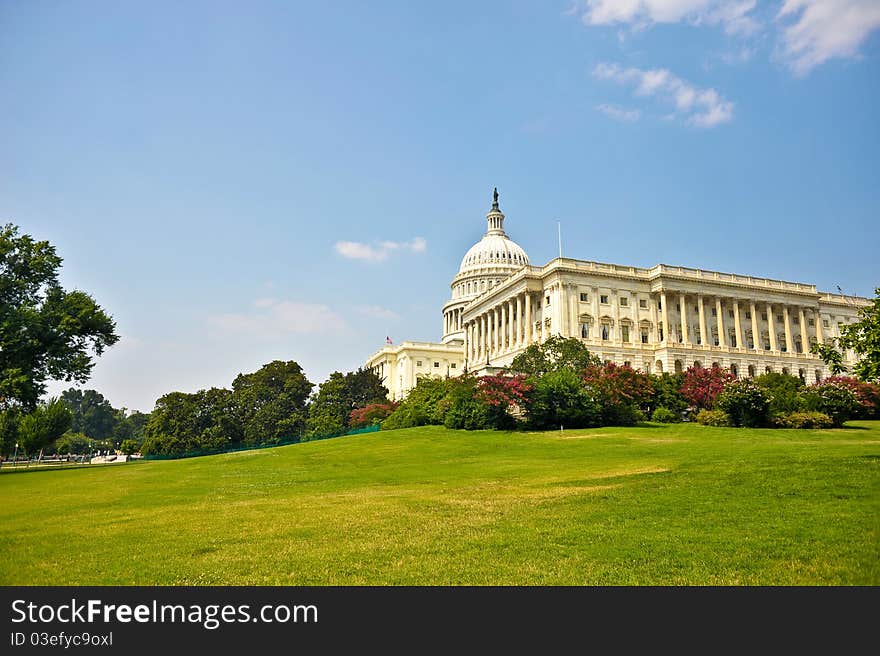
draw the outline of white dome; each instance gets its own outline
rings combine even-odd
[[[516,243],[503,235],[497,234],[485,234],[481,240],[469,249],[463,258],[460,266],[459,273],[483,269],[490,266],[494,268],[505,268],[514,271],[529,264],[529,259],[524,250]]]

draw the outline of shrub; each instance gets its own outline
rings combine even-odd
[[[696,413],[695,418],[698,423],[708,426],[723,427],[727,427],[731,425],[730,418],[727,413],[721,410],[713,410],[703,409]]]
[[[502,375],[480,377],[476,394],[477,400],[485,406],[487,420],[492,428],[501,429],[508,429],[514,427],[517,423],[517,417],[521,417],[531,402],[531,396],[535,387],[527,380],[526,376],[520,374],[513,376]]]
[[[867,419],[880,418],[880,388],[877,384],[860,381],[856,378],[847,376],[837,376],[826,379],[825,383],[837,383],[846,387],[852,391],[856,396],[860,406],[856,411],[852,418]]]
[[[786,374],[772,372],[764,374],[754,379],[755,384],[766,391],[770,398],[770,415],[785,414],[802,411],[805,403],[801,395],[804,385],[800,378]]]
[[[715,403],[716,408],[727,413],[733,426],[757,427],[767,425],[769,421],[770,395],[749,379],[744,379],[728,384],[718,396]]]
[[[553,429],[561,426],[575,428],[601,425],[602,409],[600,404],[583,385],[579,376],[573,371],[566,369],[548,372],[535,381],[531,404],[527,409],[527,413],[530,426],[537,429]]]
[[[381,424],[384,429],[406,428],[430,424],[443,424],[445,412],[448,407],[448,403],[443,403],[450,390],[450,382],[461,378],[445,380],[439,379],[419,378],[416,385],[398,406]]]
[[[833,426],[833,422],[832,418],[825,414],[820,412],[793,412],[778,417],[775,422],[777,426],[787,428],[803,429],[816,428],[829,428]]]
[[[688,407],[688,402],[682,394],[680,390],[683,380],[683,375],[664,372],[662,374],[651,376],[651,382],[654,393],[650,403],[651,409],[665,408],[680,416]]]
[[[692,405],[698,408],[707,409],[713,408],[717,396],[722,392],[726,385],[735,380],[730,372],[717,366],[709,368],[697,367],[690,367],[684,374],[680,391],[686,400]]]
[[[389,416],[396,409],[398,404],[394,402],[386,403],[373,403],[361,408],[357,408],[351,411],[349,418],[349,428],[360,428],[380,423]]]
[[[446,428],[454,429],[475,430],[492,428],[489,410],[490,406],[480,399],[478,395],[480,384],[474,377],[462,376],[453,383],[446,401],[447,408],[445,414],[443,423]]]
[[[645,418],[639,409],[647,406],[654,392],[649,376],[626,365],[620,366],[613,363],[607,363],[603,365],[592,365],[586,368],[583,375],[583,381],[593,397],[598,400],[602,408],[602,423],[606,425],[632,425]]]
[[[823,413],[829,416],[836,427],[842,426],[843,422],[855,416],[860,410],[860,405],[855,393],[847,386],[838,382],[827,380],[822,382],[806,387],[802,394],[807,410]]]
[[[677,423],[681,421],[681,415],[668,408],[660,406],[651,414],[651,421],[661,423]]]

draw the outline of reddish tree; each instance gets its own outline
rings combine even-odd
[[[619,405],[626,404],[638,407],[646,404],[654,393],[650,378],[647,374],[633,369],[628,365],[617,365],[613,363],[606,363],[602,365],[591,365],[586,368],[582,377],[584,383],[594,391],[603,405]]]
[[[374,403],[351,411],[349,419],[349,426],[352,428],[359,428],[368,426],[374,423],[378,423],[389,416],[399,405],[395,402],[389,402],[387,403]]]
[[[502,375],[481,377],[478,382],[477,398],[485,404],[505,411],[509,408],[521,408],[528,403],[533,387],[530,383],[526,382],[527,376],[519,374],[512,376],[506,376]]]
[[[858,418],[873,418],[880,417],[880,388],[877,384],[865,382],[853,377],[843,376],[834,376],[825,379],[825,383],[837,383],[851,390],[857,397],[860,407]]]
[[[696,367],[692,366],[685,371],[680,391],[688,403],[699,408],[711,409],[714,405],[717,397],[735,377],[727,370],[716,366],[710,368]]]

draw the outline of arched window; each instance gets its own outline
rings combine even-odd
[[[754,378],[755,376],[755,366],[753,365],[748,365],[748,377],[750,378]]]
[[[820,369],[816,369],[814,373],[815,378],[815,382],[817,383],[821,382],[822,378],[821,370]]]
[[[675,373],[682,373],[683,371],[683,366],[681,360],[675,360],[674,365],[674,369]]]
[[[738,378],[738,369],[736,365],[735,364],[731,364],[730,369],[730,371],[734,378]]]
[[[662,373],[663,371],[663,365],[662,361],[658,360],[655,364],[658,373]]]
[[[609,338],[609,326],[606,324],[602,324],[601,331],[601,339],[604,340],[608,340]]]
[[[587,323],[581,323],[581,338],[586,339],[590,338],[589,337],[589,324]]]

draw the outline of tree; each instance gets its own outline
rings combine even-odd
[[[673,413],[680,419],[682,414],[688,407],[688,403],[680,391],[683,380],[683,374],[678,374],[667,372],[662,373],[651,377],[651,383],[654,390],[654,395],[651,400],[651,409],[665,408]]]
[[[118,341],[113,319],[84,291],[65,291],[59,284],[58,275],[62,260],[48,241],[35,241],[30,235],[19,235],[17,226],[8,224],[0,228],[0,408],[20,406],[33,411],[46,388],[46,381],[50,379],[83,382],[88,379],[94,364],[93,356],[100,356],[105,349]]]
[[[593,391],[593,396],[602,404],[603,423],[610,425],[631,425],[638,421],[642,411],[648,409],[650,400],[654,393],[650,378],[647,374],[633,369],[627,365],[620,366],[613,363],[607,363],[603,365],[590,365],[583,374],[584,384]]]
[[[61,454],[86,454],[92,451],[96,446],[94,442],[84,434],[68,431],[56,440],[55,445],[55,452]]]
[[[224,388],[212,388],[191,394],[174,391],[159,398],[145,428],[145,439],[140,451],[145,454],[177,455],[188,452],[225,449],[242,441],[242,430],[237,414],[232,392]]]
[[[770,397],[769,393],[749,379],[744,379],[729,383],[716,399],[716,408],[728,414],[732,426],[755,427],[763,426],[769,424]]]
[[[15,445],[19,438],[19,429],[21,414],[19,408],[11,408],[7,410],[0,410],[0,454],[5,455],[13,455],[15,452]]]
[[[61,436],[70,428],[72,416],[66,405],[58,399],[52,398],[45,404],[39,406],[29,414],[22,416],[18,427],[20,443],[26,453],[32,454],[43,449]]]
[[[121,442],[120,449],[125,455],[130,455],[137,452],[139,448],[139,444],[133,440],[129,439],[126,439]]]
[[[531,427],[539,429],[552,429],[561,427],[575,428],[601,425],[601,408],[600,404],[584,386],[579,376],[572,371],[564,368],[557,371],[548,372],[535,381],[531,404],[527,411]]]
[[[876,287],[875,296],[870,305],[859,309],[859,321],[842,326],[840,338],[829,338],[826,344],[815,344],[810,350],[820,356],[831,369],[834,376],[847,370],[842,364],[843,358],[841,350],[853,350],[857,359],[852,372],[860,379],[867,382],[880,382],[880,287]]]
[[[130,439],[139,445],[143,443],[145,427],[150,418],[150,414],[137,411],[127,414],[124,408],[117,410],[117,421],[116,436],[123,440]]]
[[[511,372],[525,374],[531,376],[540,376],[548,372],[568,369],[578,374],[591,365],[601,365],[601,360],[590,352],[578,338],[565,338],[555,334],[542,343],[531,344],[521,353],[515,357],[508,368]]]
[[[94,390],[78,390],[73,387],[61,393],[61,398],[71,411],[73,419],[71,429],[75,432],[80,432],[93,439],[100,440],[105,440],[114,436],[116,429],[120,423],[117,410],[113,408],[109,401],[98,392]]]
[[[405,399],[400,403],[396,409],[382,424],[383,429],[398,429],[431,424],[436,425],[444,423],[446,413],[449,407],[449,395],[453,385],[461,381],[465,378],[473,378],[473,376],[463,375],[453,379],[435,379],[427,377],[421,377],[417,379],[416,387],[409,391]]]
[[[688,368],[684,374],[682,385],[680,390],[685,399],[693,406],[704,409],[712,409],[716,398],[723,390],[726,385],[735,379],[733,375],[725,369],[715,366],[708,368],[694,366]]]
[[[279,443],[299,438],[304,434],[308,414],[306,405],[313,386],[304,374],[299,364],[294,361],[282,361],[276,360],[263,366],[256,372],[248,374],[239,374],[231,384],[237,415],[244,432],[244,442],[249,445]]]
[[[775,372],[763,374],[754,379],[755,384],[767,392],[770,399],[769,411],[772,416],[782,415],[802,410],[804,405],[801,395],[804,385],[800,378],[786,374]]]
[[[345,374],[346,392],[347,399],[351,410],[364,407],[371,404],[383,404],[388,402],[388,390],[384,385],[381,378],[372,369],[359,368],[358,370]]]
[[[326,381],[320,384],[317,392],[309,405],[308,426],[307,437],[319,437],[345,431],[351,410],[348,395],[348,387],[345,376],[339,372],[333,372]]]

